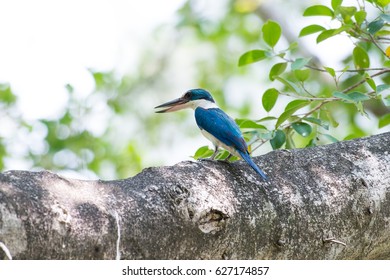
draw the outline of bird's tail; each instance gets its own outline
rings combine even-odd
[[[264,173],[253,161],[249,154],[245,152],[239,151],[237,151],[244,160],[261,176],[264,180],[268,180],[268,178]]]

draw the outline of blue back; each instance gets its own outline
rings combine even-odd
[[[226,145],[234,147],[237,150],[242,152],[247,153],[247,146],[239,128],[235,122],[225,113],[221,109],[217,108],[206,109],[199,107],[195,109],[195,116],[196,122],[199,128],[205,130],[211,134]]]

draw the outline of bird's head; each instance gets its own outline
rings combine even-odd
[[[158,113],[172,112],[187,108],[191,108],[195,109],[196,107],[200,106],[205,108],[216,107],[215,102],[210,93],[203,89],[192,89],[184,93],[181,97],[168,102],[162,104],[154,108],[157,109],[162,109],[155,112]]]

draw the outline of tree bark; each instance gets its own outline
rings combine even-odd
[[[268,175],[270,181],[264,182],[242,161],[231,163],[204,161],[182,162],[174,166],[147,168],[135,177],[113,181],[85,181],[64,178],[50,172],[8,171],[0,174],[0,259],[227,259],[390,259],[390,132],[380,135],[311,148],[275,152],[253,159]]]

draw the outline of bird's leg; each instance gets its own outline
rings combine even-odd
[[[214,161],[216,156],[217,156],[218,152],[218,148],[220,147],[216,146],[215,145],[215,150],[213,154],[212,153],[211,157],[207,158],[200,158],[197,160],[202,161]]]
[[[213,154],[210,158],[210,160],[214,160],[218,153],[218,148],[220,147],[216,146],[215,145],[215,150]]]

